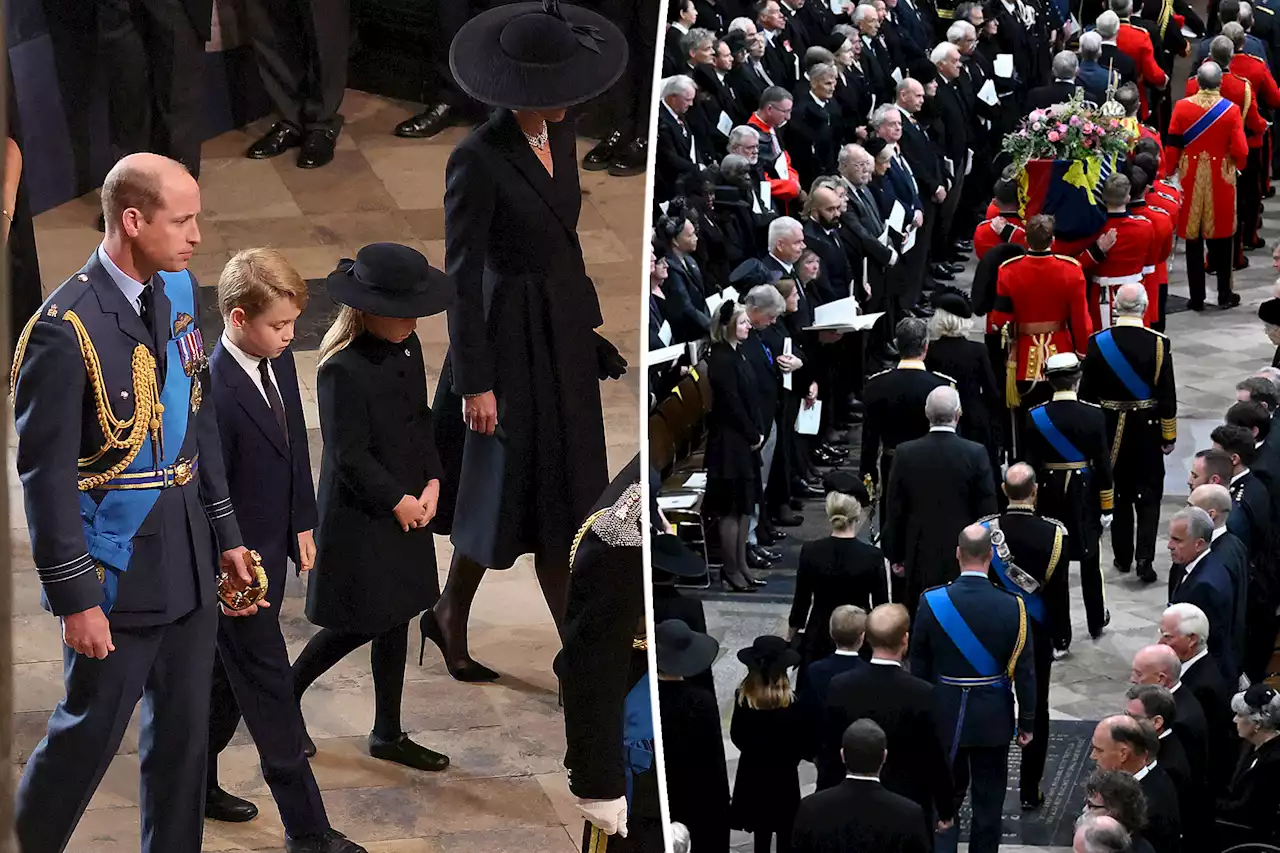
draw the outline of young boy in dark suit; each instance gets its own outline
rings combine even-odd
[[[263,773],[275,799],[285,828],[287,853],[364,853],[364,849],[331,828],[307,756],[307,743],[278,615],[284,594],[287,559],[292,559],[300,572],[310,570],[316,553],[312,534],[317,512],[296,368],[290,348],[296,320],[309,299],[305,281],[277,251],[250,248],[236,254],[223,270],[217,288],[225,330],[211,356],[212,393],[222,438],[230,498],[241,520],[246,546],[260,553],[268,581],[267,608],[251,617],[233,618],[220,614],[211,709],[206,818],[242,823],[256,816],[257,806],[222,790],[217,783],[217,758],[234,734],[242,713],[259,752]]]

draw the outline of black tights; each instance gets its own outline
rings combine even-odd
[[[721,518],[718,523],[718,529],[722,561],[722,578],[732,584],[739,586],[749,583],[750,576],[746,560],[746,545],[749,527],[749,517],[744,515],[728,515]]]
[[[397,740],[403,732],[401,725],[401,705],[408,645],[408,622],[377,635],[351,634],[324,628],[311,638],[292,667],[295,693],[300,703],[303,695],[313,682],[353,651],[367,643],[371,643],[371,660],[375,697],[375,718],[373,734],[385,740]]]

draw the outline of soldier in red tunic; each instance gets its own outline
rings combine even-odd
[[[1156,250],[1151,274],[1143,278],[1148,294],[1148,307],[1143,319],[1146,325],[1157,330],[1163,330],[1168,288],[1168,260],[1172,253],[1177,221],[1177,203],[1171,198],[1163,198],[1154,190],[1150,188],[1152,179],[1158,168],[1156,159],[1151,154],[1137,154],[1132,159],[1133,167],[1130,171],[1130,178],[1133,185],[1131,211],[1152,221],[1156,237]],[[1139,172],[1143,180],[1138,180]]]
[[[1107,221],[1102,233],[1115,232],[1114,245],[1107,250],[1102,249],[1099,241],[1079,257],[1091,281],[1088,296],[1094,329],[1108,328],[1110,324],[1115,290],[1126,283],[1142,283],[1149,267],[1154,265],[1153,256],[1157,253],[1156,236],[1153,226],[1145,217],[1130,213],[1129,207],[1131,186],[1128,178],[1118,173],[1110,176],[1104,184],[1101,197],[1107,208]]]
[[[1054,224],[1053,216],[1037,215],[1028,220],[1026,228],[1028,253],[1003,262],[997,276],[997,296],[989,320],[997,328],[1006,327],[1009,343],[1006,388],[1007,404],[1012,408],[1027,409],[1050,398],[1052,392],[1044,382],[1044,364],[1050,356],[1060,352],[1083,353],[1093,329],[1085,296],[1086,286],[1084,274],[1079,262],[1072,257],[1051,254]],[[1013,422],[1020,425],[1022,418],[1015,415]]]
[[[1280,107],[1280,90],[1265,60],[1244,52],[1246,31],[1238,22],[1231,22],[1223,26],[1222,35],[1232,40],[1235,50],[1230,66],[1230,73],[1247,81],[1252,89],[1256,108],[1265,107],[1269,111]],[[1250,137],[1249,168],[1258,179],[1258,207],[1260,212],[1262,195],[1270,185],[1270,173],[1272,134],[1271,128],[1267,126],[1257,146]],[[1266,244],[1258,236],[1258,216],[1249,219],[1241,218],[1241,241],[1245,250],[1261,248]]]
[[[1017,185],[1012,181],[1001,178],[995,184],[992,204],[997,208],[996,215],[986,218],[976,227],[972,241],[976,258],[979,262],[989,250],[1000,243],[1013,243],[1026,246],[1026,236],[1024,224],[1021,218]]]
[[[1197,93],[1178,101],[1174,106],[1164,152],[1166,171],[1174,166],[1185,195],[1179,213],[1178,235],[1185,240],[1191,310],[1203,310],[1205,294],[1204,262],[1206,247],[1217,275],[1219,307],[1234,308],[1241,300],[1232,290],[1232,236],[1236,229],[1236,170],[1247,162],[1248,148],[1240,109],[1221,93],[1223,71],[1217,63],[1210,61],[1201,65],[1196,74]]]
[[[1169,77],[1157,62],[1154,49],[1149,33],[1144,29],[1129,22],[1129,16],[1133,10],[1130,2],[1125,14],[1119,16],[1120,22],[1116,37],[1116,44],[1120,51],[1133,59],[1139,79],[1146,85],[1138,85],[1142,119],[1146,120],[1149,115],[1149,105],[1145,90],[1147,84],[1159,90],[1169,85]]]

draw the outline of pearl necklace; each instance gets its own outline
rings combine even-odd
[[[544,150],[547,146],[549,139],[547,126],[544,120],[540,133],[534,134],[529,134],[521,130],[530,146],[539,151]]]

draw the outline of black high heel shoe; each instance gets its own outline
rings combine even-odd
[[[500,673],[490,669],[469,658],[463,666],[455,667],[450,661],[447,650],[447,646],[442,629],[432,609],[427,609],[420,617],[421,636],[419,666],[423,665],[426,643],[429,638],[440,650],[450,676],[457,681],[475,683],[492,682],[500,679]]]

